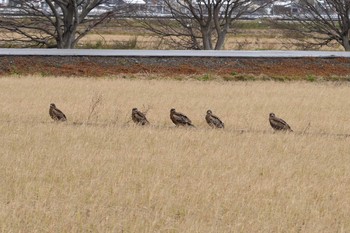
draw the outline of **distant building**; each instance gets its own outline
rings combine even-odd
[[[139,5],[144,5],[147,3],[143,0],[110,0],[108,1],[109,5],[115,4],[116,5],[122,5],[126,4]]]
[[[9,0],[0,0],[0,6],[8,6],[9,4]]]
[[[296,7],[294,3],[291,1],[277,1],[273,3],[272,10],[272,14],[275,15],[280,15],[293,14],[297,14],[299,11],[298,7]]]

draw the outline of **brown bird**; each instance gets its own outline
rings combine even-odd
[[[291,128],[283,119],[276,117],[274,113],[270,113],[269,116],[269,120],[271,127],[275,130],[289,131],[293,132],[293,130]]]
[[[178,126],[189,126],[194,127],[194,126],[189,118],[185,115],[181,113],[178,112],[177,113],[173,107],[170,111],[170,118],[175,125]]]
[[[50,105],[49,114],[54,121],[66,121],[67,119],[65,115],[62,111],[57,108],[56,108],[55,104],[51,103]]]
[[[146,117],[144,113],[140,112],[137,108],[133,108],[132,111],[132,119],[136,124],[141,125],[148,125],[149,123],[149,122]]]
[[[207,123],[213,128],[224,128],[224,124],[217,116],[213,115],[211,110],[207,110],[207,113],[205,117]]]

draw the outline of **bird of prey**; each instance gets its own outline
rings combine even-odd
[[[207,113],[205,117],[207,123],[213,128],[224,128],[224,124],[217,116],[213,115],[211,110],[207,110]]]
[[[141,125],[148,125],[149,123],[149,122],[146,117],[144,113],[140,112],[137,108],[133,108],[132,111],[132,119],[136,124]]]
[[[66,121],[67,119],[65,115],[62,111],[57,108],[56,108],[55,104],[51,103],[50,105],[49,114],[54,121]]]
[[[181,113],[178,112],[177,113],[173,107],[170,111],[170,118],[175,125],[178,126],[189,126],[194,127],[194,126],[189,118],[185,115]]]
[[[289,131],[293,132],[293,130],[291,128],[283,119],[276,117],[274,113],[270,113],[269,116],[269,120],[271,127],[275,130]]]

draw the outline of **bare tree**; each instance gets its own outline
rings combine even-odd
[[[322,1],[314,0],[300,0],[295,3],[297,8],[299,8],[299,12],[293,14],[291,13],[286,16],[293,20],[288,23],[284,23],[284,27],[300,35],[299,39],[302,38],[307,38],[303,41],[311,47],[319,47],[333,44],[331,43],[336,42],[342,46],[346,51],[350,51],[350,0],[326,0]]]
[[[223,48],[226,36],[235,21],[239,19],[244,15],[250,15],[262,9],[274,0],[261,1],[257,0],[164,0],[165,10],[169,13],[170,17],[169,19],[152,20],[142,19],[142,27],[154,33],[161,38],[167,38],[177,47],[188,49],[199,49],[210,50],[212,49],[219,50]]]
[[[109,19],[115,12],[107,8],[102,8],[103,4],[107,4],[110,0],[46,0],[42,1],[32,0],[17,0],[17,15],[21,17],[0,17],[0,29],[7,31],[5,39],[3,35],[2,41],[19,42],[32,46],[47,47],[63,48],[67,49],[75,47],[80,39],[90,32],[93,28]]]

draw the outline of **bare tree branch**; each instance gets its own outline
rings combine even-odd
[[[299,9],[299,13],[295,14],[289,13],[287,15],[288,19],[290,19],[289,23],[278,24],[284,29],[287,29],[300,35],[304,38],[303,42],[307,44],[309,47],[316,48],[323,46],[329,46],[334,42],[340,44],[346,51],[350,51],[350,0],[324,0],[323,2],[314,0],[315,1],[307,0],[300,0],[294,4]]]
[[[30,46],[65,48],[74,48],[81,39],[95,27],[111,18],[118,16],[118,8],[103,9],[103,13],[98,11],[99,7],[109,3],[112,0],[45,0],[45,7],[38,7],[38,1],[18,0],[20,5],[19,9],[19,13],[23,17],[0,17],[0,29],[3,29],[9,33],[2,41],[23,42]]]
[[[214,49],[218,50],[223,49],[226,36],[234,22],[242,17],[242,15],[249,15],[262,9],[273,2],[274,0],[261,1],[257,0],[171,0],[164,0],[166,11],[170,14],[171,18],[166,20],[162,19],[158,20],[151,20],[143,19],[140,22],[143,28],[153,33],[163,39],[167,39],[172,42],[174,48],[195,49]]]

